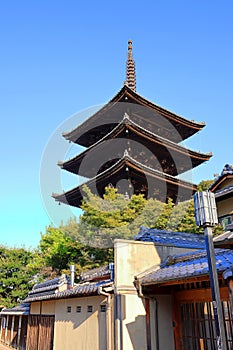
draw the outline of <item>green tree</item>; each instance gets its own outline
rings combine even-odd
[[[146,200],[143,195],[133,195],[127,199],[121,194],[117,193],[116,189],[108,187],[105,189],[104,199],[92,194],[88,187],[84,188],[86,196],[82,204],[83,214],[80,218],[79,227],[79,234],[82,238],[83,242],[98,247],[109,247],[113,245],[113,240],[116,238],[133,238],[138,232],[141,225],[150,227],[154,223],[155,217],[160,214],[163,208],[163,204],[161,202],[152,199]]]
[[[34,254],[31,252],[23,248],[8,248],[0,245],[0,257],[1,261],[0,270],[0,303],[6,307],[12,307],[18,303],[26,297],[29,291],[32,287],[34,282],[34,277],[36,270],[32,264],[29,269],[29,265],[32,261]]]
[[[193,200],[192,200],[188,202],[188,204],[187,209],[182,218],[178,226],[177,227],[177,231],[182,232],[186,232],[198,234],[203,234],[204,232],[203,228],[200,228],[200,227],[196,225],[194,214],[194,204]]]
[[[167,203],[164,204],[163,210],[161,214],[155,219],[155,222],[153,227],[159,229],[164,230],[168,228],[168,226],[171,216],[174,206],[173,202],[170,198]]]
[[[88,188],[85,188],[86,196],[82,204],[83,214],[80,218],[78,231],[84,242],[98,246],[110,246],[115,238],[133,238],[139,230],[140,226],[153,227],[158,229],[183,232],[188,232],[202,234],[204,230],[196,226],[194,215],[194,207],[193,200],[187,201],[174,205],[170,198],[167,203],[162,203],[155,199],[150,199],[146,200],[142,195],[134,195],[129,199],[126,200],[123,195],[117,193],[117,190],[113,188],[106,188],[104,199],[92,194]],[[200,183],[199,189],[203,190],[209,186],[211,182],[206,180]]]
[[[78,240],[80,238],[79,233],[79,223],[77,221],[76,217],[72,217],[64,224],[62,221],[61,223],[59,227],[59,228],[61,231],[72,239],[74,240]]]
[[[214,180],[203,180],[198,184],[197,189],[197,191],[204,191],[208,190],[211,185],[213,184]]]
[[[62,225],[62,229],[58,228],[48,227],[45,234],[42,234],[36,257],[34,263],[40,271],[41,277],[54,277],[63,273],[69,273],[69,266],[73,263],[76,267],[77,274],[84,270],[100,266],[111,262],[113,258],[112,254],[112,250],[95,248],[82,243],[74,239],[64,232],[64,225]]]

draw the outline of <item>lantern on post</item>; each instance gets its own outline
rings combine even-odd
[[[218,224],[218,220],[217,211],[214,192],[206,191],[201,192],[197,192],[194,196],[195,219],[197,225],[204,228],[205,240],[207,255],[209,270],[210,280],[210,284],[212,296],[214,314],[216,331],[217,339],[217,350],[227,350],[227,346],[225,332],[224,322],[219,289],[218,276],[216,266],[216,261],[214,252],[214,248],[212,231],[212,227]]]

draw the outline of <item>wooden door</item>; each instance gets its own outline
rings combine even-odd
[[[30,315],[29,318],[28,326],[27,339],[27,344],[26,349],[29,350],[52,350],[53,348],[54,323],[55,318],[54,316],[34,315]]]

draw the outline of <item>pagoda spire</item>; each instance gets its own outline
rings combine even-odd
[[[125,84],[134,91],[136,91],[136,73],[135,64],[132,53],[132,40],[129,40],[128,43],[128,56],[126,66],[126,80]]]

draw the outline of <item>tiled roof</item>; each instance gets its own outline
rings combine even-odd
[[[217,198],[221,196],[226,195],[232,192],[233,192],[233,186],[229,186],[229,187],[224,188],[215,192],[215,197]]]
[[[223,169],[221,173],[221,175],[232,174],[233,174],[233,165],[229,164],[226,164]]]
[[[231,178],[232,174],[233,176],[233,165],[230,164],[226,164],[223,169],[220,175],[216,177],[214,182],[213,183],[208,189],[214,192],[215,192],[216,188],[218,188],[219,184],[224,180],[224,178],[228,177],[229,174]],[[221,192],[220,190],[219,193]]]
[[[12,308],[5,308],[1,311],[0,315],[3,314],[9,314],[28,315],[30,310],[30,304],[31,303],[25,302]]]
[[[58,299],[77,297],[87,296],[94,295],[99,295],[101,290],[101,288],[110,287],[113,285],[113,282],[109,280],[106,281],[92,282],[81,283],[77,285],[72,289],[68,289],[64,291],[51,294],[35,295],[31,295],[29,294],[25,301],[29,302],[45,300]]]
[[[174,232],[163,230],[151,229],[143,227],[141,227],[139,233],[134,238],[135,240],[140,241],[153,242],[157,244],[162,244],[164,245],[184,248],[197,249],[204,249],[205,247],[205,243],[204,236],[195,234],[180,232]]]
[[[220,235],[216,236],[213,238],[214,244],[217,243],[226,243],[231,241],[232,243],[233,239],[233,232],[231,231],[227,231],[225,232]]]
[[[110,270],[110,265],[106,265],[106,266],[99,267],[82,273],[81,276],[81,280],[84,281],[89,281],[94,280],[100,278],[104,278],[106,279],[107,277],[110,278],[112,270],[111,268]],[[113,265],[112,266],[113,268]]]
[[[161,264],[160,268],[155,268],[154,271],[144,275],[140,280],[141,285],[156,284],[171,281],[177,281],[188,278],[196,276],[207,275],[209,272],[207,259],[207,255],[206,251],[198,251],[191,253],[168,257],[166,261]],[[216,263],[217,271],[222,272],[229,268],[233,263],[233,251],[228,249],[215,249]]]
[[[29,294],[26,300],[30,300],[32,298],[47,295],[52,295],[58,292],[59,292],[59,288],[65,284],[69,285],[70,283],[70,279],[67,275],[63,274],[63,275],[57,278],[51,279],[53,280],[48,280],[46,281],[35,285],[32,290]]]

